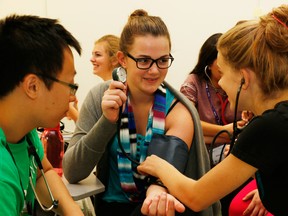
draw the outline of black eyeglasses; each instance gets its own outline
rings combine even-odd
[[[146,70],[152,67],[152,66],[155,62],[157,66],[160,69],[165,69],[169,68],[174,60],[173,56],[170,54],[169,53],[169,57],[161,57],[157,59],[147,58],[136,58],[131,55],[132,54],[126,53],[128,57],[135,61],[136,63],[137,68],[140,69]]]
[[[58,79],[57,78],[42,74],[38,73],[35,74],[51,80],[59,83],[69,87],[70,89],[70,94],[74,96],[76,93],[79,87],[79,85],[75,83],[75,84],[65,82]]]

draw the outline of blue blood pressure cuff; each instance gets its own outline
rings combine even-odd
[[[171,164],[179,171],[183,173],[186,167],[186,164],[188,160],[188,154],[189,152],[187,144],[182,140],[179,138],[175,136],[159,134],[153,134],[153,136],[147,150],[147,156],[149,156],[153,154],[165,160]]]

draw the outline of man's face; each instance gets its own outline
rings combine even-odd
[[[55,81],[54,80],[50,90],[47,90],[47,95],[46,93],[44,104],[45,102],[45,112],[47,116],[43,123],[51,126],[48,127],[54,127],[61,119],[65,117],[67,112],[69,108],[69,103],[76,100],[76,96],[72,94],[72,89],[67,84],[74,84],[74,77],[76,73],[75,71],[73,55],[70,49],[66,49],[64,52],[64,61],[62,71],[55,78],[63,82],[68,83],[66,84],[59,82]]]

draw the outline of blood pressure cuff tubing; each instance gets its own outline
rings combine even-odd
[[[183,173],[186,167],[186,164],[188,160],[188,154],[189,152],[188,147],[184,141],[179,138],[175,136],[166,135],[158,134],[153,134],[153,136],[147,150],[147,156],[149,156],[153,154],[165,160],[174,166],[179,172]]]

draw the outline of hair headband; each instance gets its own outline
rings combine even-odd
[[[287,25],[273,14],[271,16],[279,23],[287,29],[288,29]]]

